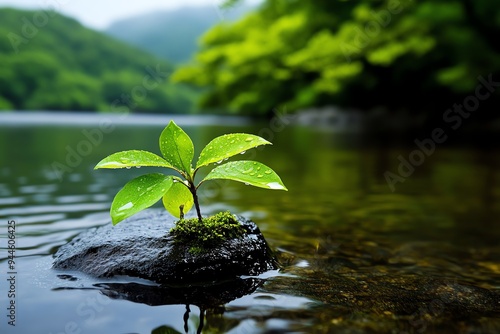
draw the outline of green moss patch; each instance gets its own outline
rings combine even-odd
[[[191,246],[190,251],[194,253],[199,253],[208,247],[214,246],[229,239],[238,238],[242,237],[245,233],[245,230],[236,219],[229,211],[221,212],[207,218],[203,218],[201,223],[198,218],[186,219],[182,219],[177,222],[175,227],[170,230],[170,232],[174,237],[177,242],[185,242]]]

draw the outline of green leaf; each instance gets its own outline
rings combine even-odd
[[[216,179],[227,179],[242,182],[248,185],[269,189],[287,190],[280,178],[272,169],[261,163],[252,161],[235,161],[224,164],[213,169],[201,182]]]
[[[163,197],[163,203],[166,210],[175,217],[180,218],[180,206],[183,205],[183,213],[186,214],[190,211],[194,203],[193,197],[191,193],[187,187],[180,182],[175,182],[166,192]]]
[[[159,156],[153,153],[147,151],[135,150],[131,150],[127,151],[123,151],[112,154],[99,162],[93,169],[112,168],[119,168],[148,166],[165,167],[170,168],[174,167],[165,160]]]
[[[170,122],[161,134],[159,141],[160,149],[166,161],[167,161],[178,170],[186,173],[186,175],[191,175],[191,165],[194,155],[194,146],[189,136],[171,120]]]
[[[181,334],[181,333],[174,329],[168,326],[162,326],[155,329],[150,333],[153,334]]]
[[[114,225],[156,203],[174,183],[172,176],[168,176],[160,173],[153,173],[140,176],[130,181],[118,192],[113,201],[111,207],[110,214]]]
[[[271,144],[270,142],[258,136],[241,133],[234,134],[229,134],[217,137],[207,144],[207,145],[202,151],[198,160],[196,168],[209,165],[211,163],[220,162],[228,158],[237,154],[242,153],[249,149],[262,145]]]

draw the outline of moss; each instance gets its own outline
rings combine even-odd
[[[194,255],[197,255],[202,253],[206,250],[205,249],[199,246],[191,246],[188,251],[190,251],[188,252]]]
[[[201,223],[197,218],[187,219],[182,219],[177,222],[175,227],[174,227],[169,231],[174,237],[175,241],[188,243],[191,246],[189,252],[195,254],[202,253],[204,249],[221,243],[228,239],[239,238],[243,236],[245,232],[245,230],[230,212],[226,211],[227,212],[221,212],[209,217],[203,219]]]

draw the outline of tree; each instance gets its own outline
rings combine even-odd
[[[500,59],[498,55],[499,45],[496,41],[500,28],[500,8],[487,0],[425,0],[421,1],[399,0],[330,1],[268,0],[258,10],[233,24],[220,24],[204,35],[196,62],[178,70],[174,75],[174,80],[209,88],[201,101],[204,107],[228,107],[234,112],[257,114],[270,114],[273,109],[286,104],[288,110],[333,104],[366,109],[381,106],[391,109],[405,109],[413,111],[435,111],[451,104],[474,92],[478,76],[491,74],[500,82]],[[498,105],[499,91],[488,102]]]

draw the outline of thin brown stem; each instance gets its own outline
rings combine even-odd
[[[197,213],[198,218],[200,223],[202,223],[202,217],[199,204],[196,187],[196,186],[192,183],[191,182],[189,188],[193,196],[194,203]]]

